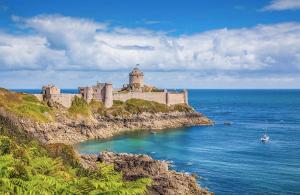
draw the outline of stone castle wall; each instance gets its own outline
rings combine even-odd
[[[43,101],[43,94],[33,94],[39,101]]]
[[[186,100],[187,92],[178,93],[166,92],[127,92],[125,93],[114,93],[113,96],[113,100],[117,100],[124,101],[134,98],[137,99],[141,99],[150,101],[154,101],[162,104],[171,105],[184,103],[188,103]]]
[[[51,99],[55,102],[56,102],[62,105],[63,106],[68,108],[71,107],[72,103],[73,99],[74,101],[75,96],[81,97],[81,95],[79,94],[53,94],[55,95],[51,95]]]
[[[71,106],[73,99],[74,101],[75,96],[80,97],[82,96],[79,94],[51,94],[51,100],[54,102],[58,103],[67,108],[68,108]],[[33,94],[38,100],[43,101],[43,94]]]
[[[166,104],[166,93],[164,92],[127,92],[123,93],[114,93],[113,96],[113,100],[116,100],[125,101],[129,99],[135,98],[136,99],[142,99],[150,101],[155,101],[159,103]]]
[[[178,104],[186,103],[185,100],[185,93],[169,93],[171,92],[167,93],[167,105],[171,105]]]

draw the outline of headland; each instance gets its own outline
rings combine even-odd
[[[91,139],[106,139],[126,131],[147,130],[156,130],[186,126],[205,125],[213,125],[212,121],[188,105],[188,98],[187,91],[179,92],[171,92],[144,85],[144,75],[139,69],[135,68],[129,75],[129,84],[118,90],[113,90],[111,84],[105,84],[97,83],[97,85],[92,87],[79,87],[79,94],[64,94],[60,93],[60,89],[52,85],[43,86],[41,94],[32,95],[28,94],[12,92],[4,89],[0,89],[0,112],[1,126],[10,129],[16,129],[23,134],[27,135],[37,140],[43,145],[64,144],[69,145]],[[195,179],[191,176],[168,170],[168,165],[163,162],[157,161],[147,156],[125,154],[103,153],[96,157],[77,154],[76,155],[82,165],[89,169],[93,169],[97,161],[110,164],[114,164],[117,171],[121,171],[125,173],[124,180],[135,180],[138,178],[151,178],[155,183],[147,188],[151,194],[171,194],[177,192],[181,194],[206,194],[210,192],[200,188],[197,184]],[[135,166],[128,166],[135,162]]]

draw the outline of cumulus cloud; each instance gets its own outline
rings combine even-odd
[[[36,70],[47,69],[47,66],[51,68],[57,64],[66,64],[65,52],[62,50],[54,50],[49,48],[48,42],[46,38],[34,35],[32,36],[21,36],[11,35],[0,33],[0,58],[1,70]]]
[[[270,2],[271,3],[262,9],[265,11],[274,11],[272,10],[276,11],[289,10],[293,10],[300,9],[300,0],[274,0]]]
[[[120,27],[112,27],[105,23],[101,23],[86,19],[69,17],[58,15],[40,15],[32,18],[21,18],[14,15],[13,19],[25,33],[30,31],[30,35],[16,35],[4,33],[0,33],[0,70],[8,71],[12,70],[63,71],[107,71],[118,72],[130,69],[137,63],[141,64],[141,68],[146,71],[167,72],[200,72],[202,77],[214,75],[219,78],[227,78],[223,76],[241,75],[246,76],[255,75],[262,77],[281,73],[285,75],[300,73],[300,23],[283,23],[271,25],[258,25],[252,28],[230,29],[220,29],[188,35],[171,36],[164,32],[158,32],[140,28],[135,29]]]

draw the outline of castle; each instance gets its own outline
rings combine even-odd
[[[129,83],[124,85],[120,90],[113,90],[112,84],[108,83],[101,83],[97,82],[95,86],[91,86],[81,87],[78,88],[78,94],[65,93],[61,93],[59,88],[53,85],[42,86],[42,94],[33,94],[41,101],[50,101],[58,103],[67,108],[71,107],[73,99],[76,97],[82,98],[88,102],[88,103],[92,100],[101,101],[107,109],[113,106],[113,101],[116,100],[125,101],[133,98],[146,100],[150,101],[154,101],[159,103],[168,105],[181,104],[183,103],[188,104],[188,94],[186,89],[181,92],[172,92],[165,89],[164,90],[160,90],[152,86],[148,86],[144,84],[144,73],[140,69],[136,67],[129,74]]]

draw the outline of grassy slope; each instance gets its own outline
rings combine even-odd
[[[43,122],[51,121],[52,119],[52,111],[49,107],[38,100],[35,96],[26,94],[17,93],[11,92],[5,89],[0,88],[0,107],[4,107],[5,109],[18,116],[23,117],[29,118],[36,121]]]

